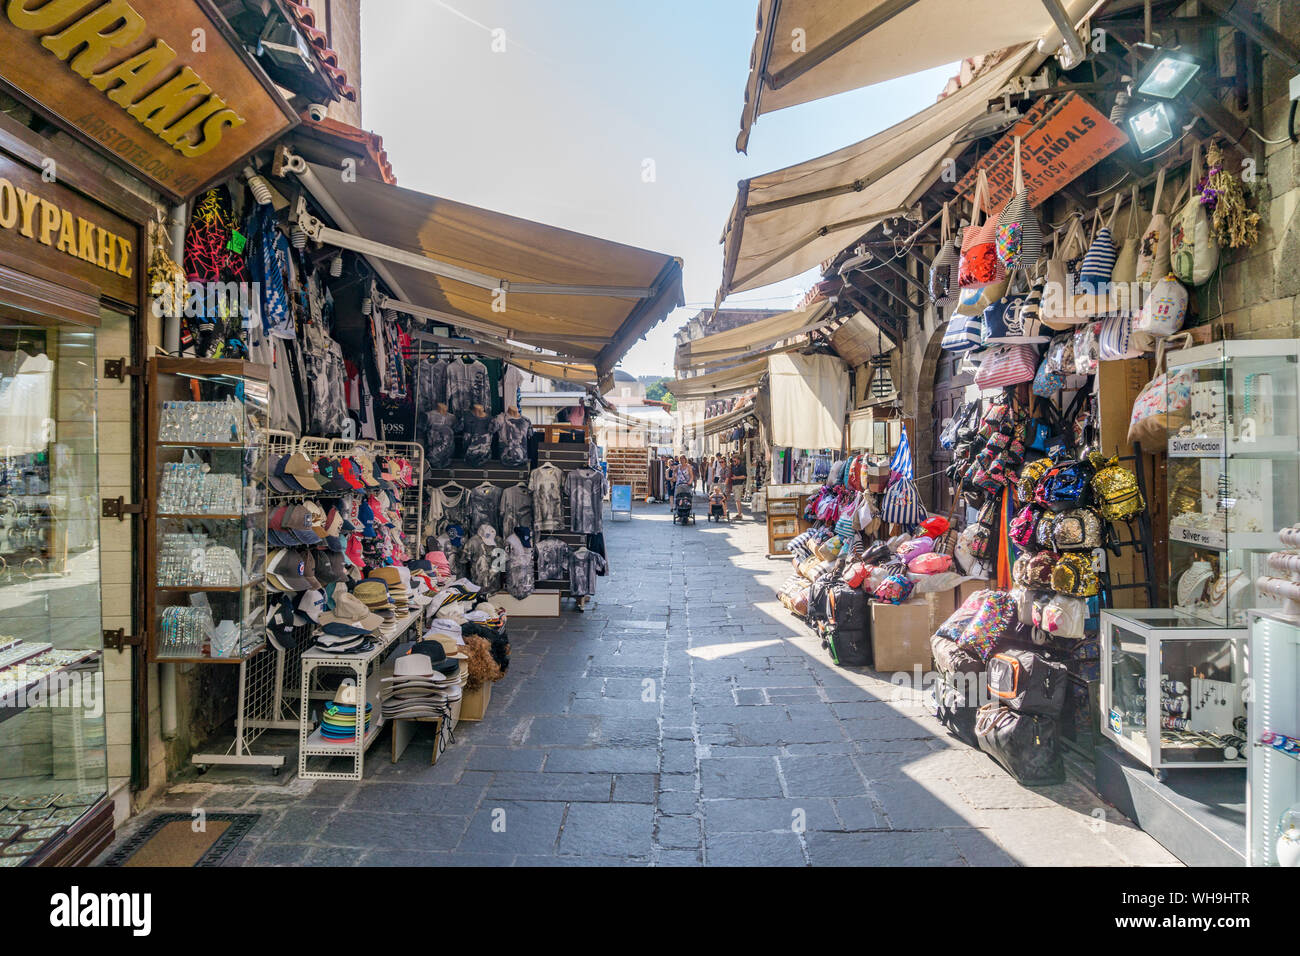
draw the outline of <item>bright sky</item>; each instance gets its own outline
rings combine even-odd
[[[615,0],[362,0],[363,126],[381,134],[400,185],[682,258],[687,306],[675,312],[628,353],[621,366],[636,375],[672,373],[673,333],[690,315],[712,304],[722,270],[720,238],[740,180],[809,159],[872,135],[931,104],[956,66],[950,66],[761,117],[745,157],[734,151],[753,36],[757,0],[660,0],[651,4]],[[726,305],[787,309],[814,278],[808,274],[777,285],[734,295]],[[504,30],[506,52],[493,52],[494,30]],[[653,182],[642,174],[652,164]]]

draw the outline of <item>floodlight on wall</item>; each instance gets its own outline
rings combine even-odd
[[[1160,49],[1156,53],[1148,67],[1141,76],[1137,90],[1138,94],[1167,99],[1172,99],[1179,95],[1201,69],[1201,64],[1191,56],[1181,51]]]
[[[1164,102],[1156,102],[1129,116],[1127,121],[1136,147],[1140,153],[1147,153],[1163,145],[1174,138],[1174,126],[1169,107]]]

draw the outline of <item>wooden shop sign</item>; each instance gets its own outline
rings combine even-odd
[[[1040,99],[1026,114],[958,183],[957,193],[969,199],[973,194],[979,169],[985,169],[988,178],[990,198],[988,209],[998,211],[1012,198],[1014,191],[1014,137],[1021,136],[1022,172],[1032,205],[1036,207],[1059,190],[1129,141],[1127,135],[1079,94],[1072,92],[1051,103]]]
[[[22,98],[53,114],[55,119],[175,200],[189,198],[262,145],[282,134],[298,122],[293,110],[248,55],[225,20],[204,0],[0,0],[0,78]]]
[[[39,263],[55,272],[89,282],[108,297],[128,304],[136,301],[136,258],[138,227],[56,182],[45,181],[40,173],[0,153],[0,250],[13,253],[19,260]]]

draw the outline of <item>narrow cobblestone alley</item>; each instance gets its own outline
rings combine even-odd
[[[951,738],[920,704],[898,699],[891,684],[868,671],[834,668],[814,637],[774,597],[787,563],[765,558],[761,524],[675,526],[662,505],[637,506],[632,522],[606,522],[612,572],[585,614],[566,612],[559,620],[511,620],[512,664],[482,722],[458,727],[455,744],[431,767],[432,742],[416,741],[396,765],[383,738],[371,749],[360,784],[211,774],[176,786],[161,801],[164,809],[253,810],[263,816],[226,864],[389,865],[846,865],[1177,864],[1172,856],[1077,782],[1032,790],[1018,786],[985,755]]]

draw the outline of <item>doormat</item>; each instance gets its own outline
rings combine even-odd
[[[132,867],[204,867],[220,865],[259,819],[260,814],[214,812],[205,814],[202,830],[195,831],[196,818],[187,813],[162,813],[153,818],[109,856],[102,865]]]

